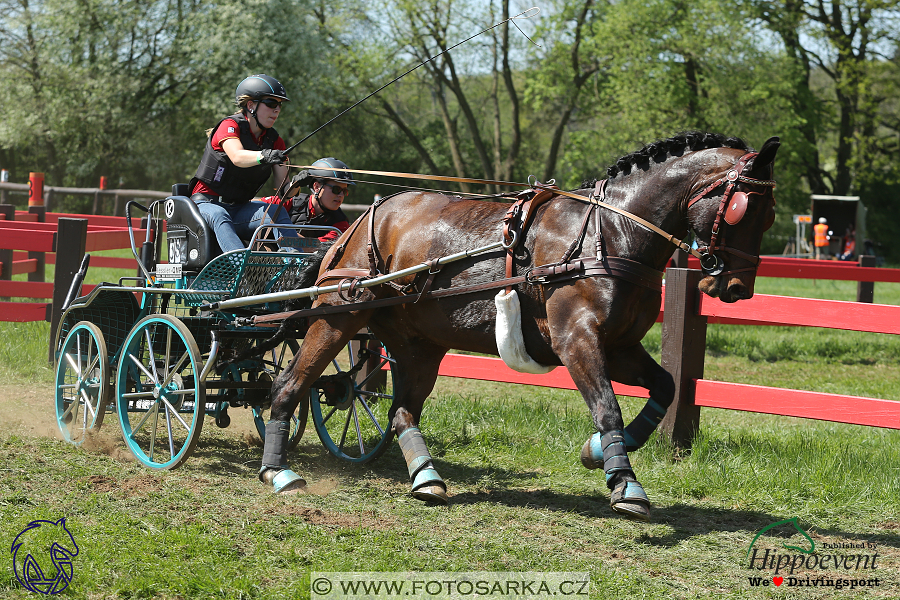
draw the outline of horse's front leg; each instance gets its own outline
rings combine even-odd
[[[643,387],[649,390],[649,398],[642,410],[624,430],[624,436],[627,450],[631,453],[644,445],[665,415],[674,398],[675,388],[673,377],[648,354],[642,345],[639,343],[630,347],[617,350],[609,359],[609,368],[611,379],[624,384]]]
[[[620,409],[610,381],[607,359],[600,340],[592,336],[580,336],[577,343],[561,343],[554,349],[567,367],[575,383],[585,400],[591,413],[596,432],[583,446],[581,456],[582,465],[590,469],[604,468],[607,486],[611,490],[610,505],[614,511],[625,516],[646,521],[650,518],[650,503],[631,466],[626,448],[624,426]]]
[[[310,387],[353,336],[365,325],[370,313],[347,313],[320,318],[311,325],[298,353],[289,366],[277,376],[272,386],[270,420],[266,425],[263,455],[259,478],[263,483],[273,486],[275,493],[302,491],[306,485],[306,481],[288,467],[287,452],[290,430],[290,419],[301,401],[307,401]]]

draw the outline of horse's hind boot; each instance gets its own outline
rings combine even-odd
[[[434,468],[432,459],[420,430],[415,427],[409,427],[400,435],[399,440],[400,447],[408,466],[408,470],[412,486],[411,491],[412,495],[418,499],[428,502],[447,504],[446,484]]]
[[[583,446],[581,457],[583,465],[590,469],[596,469],[602,465],[606,475],[607,484],[612,490],[610,505],[614,511],[625,516],[642,520],[650,520],[650,503],[642,487],[637,481],[629,480],[613,483],[615,475],[622,473],[634,475],[627,453],[625,432],[615,430],[602,434],[598,431]]]
[[[271,420],[266,425],[264,449],[261,468],[259,474],[259,480],[268,485],[272,485],[275,493],[286,493],[300,491],[306,487],[306,481],[287,467],[286,451],[290,432],[290,423],[286,421],[279,421]]]
[[[667,409],[661,406],[651,398],[650,398],[640,412],[630,424],[624,428],[624,439],[627,451],[631,452],[636,450],[643,446],[657,427],[665,415]]]

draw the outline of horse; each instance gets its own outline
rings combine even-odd
[[[696,232],[707,274],[698,285],[702,292],[728,303],[752,297],[763,232],[774,222],[773,164],[780,140],[771,137],[756,154],[741,139],[700,132],[687,132],[646,146],[619,159],[607,172],[607,182],[590,182],[573,193],[556,196],[534,209],[519,242],[382,285],[318,295],[312,307],[343,306],[346,311],[312,317],[299,353],[272,385],[271,420],[267,426],[260,479],[280,491],[302,490],[306,482],[286,464],[288,420],[328,364],[358,331],[368,326],[394,359],[394,400],[388,415],[391,435],[397,435],[409,470],[413,496],[430,503],[447,503],[447,486],[437,471],[418,426],[425,401],[435,385],[441,360],[450,349],[498,355],[495,297],[498,279],[520,297],[521,333],[528,356],[541,365],[566,367],[589,409],[596,432],[582,447],[583,466],[604,469],[612,511],[633,519],[650,520],[651,504],[627,458],[645,443],[674,399],[674,378],[648,354],[640,342],[657,318],[661,301],[661,275],[673,253],[672,239]],[[509,203],[458,198],[441,192],[405,192],[384,199],[348,229],[315,265],[319,281],[349,279],[358,282],[501,239]],[[648,388],[650,400],[626,428],[610,381]],[[419,301],[391,304],[372,302],[407,295]],[[642,221],[671,234],[668,239],[638,222]],[[460,285],[469,293],[439,295]],[[510,277],[506,263],[525,276]]]

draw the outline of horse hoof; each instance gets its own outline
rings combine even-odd
[[[435,485],[430,485],[412,491],[413,497],[428,503],[447,505],[449,502],[449,498],[445,490],[441,486]]]
[[[260,478],[264,483],[272,486],[275,494],[288,494],[306,492],[306,481],[290,469],[277,470],[277,469],[266,468],[260,473]]]
[[[613,511],[626,517],[629,518],[646,522],[650,520],[650,512],[651,505],[641,485],[636,481],[627,481],[621,483],[614,488],[611,495],[610,505]]]
[[[602,456],[602,451],[599,447],[600,436],[597,436],[597,441],[593,453],[591,448],[594,437],[593,436],[585,442],[582,448],[580,458],[584,467],[591,470],[602,468],[603,464],[602,458],[598,461],[593,458],[593,456]]]

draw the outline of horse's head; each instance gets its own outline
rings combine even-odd
[[[752,297],[763,233],[774,223],[775,213],[773,164],[780,142],[778,137],[768,139],[758,154],[722,148],[708,151],[715,154],[710,173],[706,174],[688,203],[687,213],[689,222],[699,238],[702,267],[706,275],[699,284],[700,291],[729,303]]]

